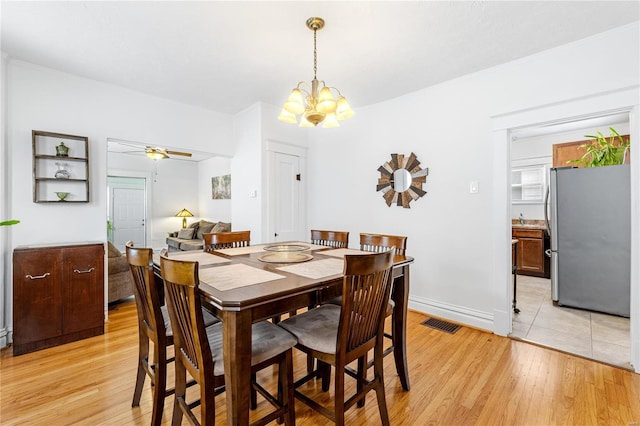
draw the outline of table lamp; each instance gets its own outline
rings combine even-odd
[[[178,212],[175,216],[178,217],[183,217],[182,226],[183,229],[187,227],[186,217],[193,217],[193,214],[186,209],[184,207],[182,210]]]

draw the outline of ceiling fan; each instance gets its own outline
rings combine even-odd
[[[147,156],[155,160],[162,159],[170,158],[169,154],[170,155],[175,155],[180,156],[191,157],[192,155],[191,153],[185,152],[168,150],[163,148],[157,147],[145,146],[145,152]]]

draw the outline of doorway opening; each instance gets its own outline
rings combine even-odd
[[[147,237],[146,227],[147,219],[147,199],[146,192],[147,180],[143,177],[117,176],[108,176],[107,180],[108,194],[107,206],[108,210],[108,238],[119,250],[124,251],[127,241],[132,241],[135,247],[146,247]]]
[[[540,269],[527,271],[518,268],[517,289],[514,298],[517,302],[517,310],[513,310],[510,336],[625,368],[632,369],[630,319],[623,316],[566,306],[558,303],[557,286],[558,279],[552,269],[557,268],[557,260],[549,261],[542,248],[549,246],[548,240],[558,238],[549,228],[549,206],[541,200],[539,184],[544,186],[543,194],[550,185],[550,168],[568,165],[564,159],[559,163],[557,156],[558,146],[588,139],[585,135],[594,135],[599,131],[608,137],[610,126],[621,134],[630,134],[629,112],[602,115],[553,125],[524,128],[511,132],[509,159],[512,170],[527,171],[532,177],[535,170],[543,170],[542,178],[525,189],[524,182],[514,182],[512,172],[510,216],[509,224],[514,231],[512,235],[517,239],[518,232],[538,232],[544,236],[536,252],[529,251],[528,256],[534,256],[540,260],[524,266],[540,265]],[[525,248],[533,242],[525,237],[518,240],[519,250]],[[606,261],[607,257],[604,253],[601,260]],[[626,299],[630,301],[630,294],[625,294]],[[524,261],[520,254],[519,263]]]

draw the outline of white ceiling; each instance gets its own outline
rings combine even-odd
[[[354,108],[387,100],[444,81],[589,36],[640,19],[639,1],[627,1],[445,2],[426,1],[348,2],[260,2],[78,1],[1,1],[1,48],[11,57],[153,95],[233,115],[258,101],[279,106],[299,80],[309,81],[313,76],[313,34],[304,26],[307,17],[320,16],[326,20],[326,28],[318,32],[318,78],[340,89]],[[593,58],[608,61],[614,58]]]

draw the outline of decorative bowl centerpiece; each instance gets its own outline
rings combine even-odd
[[[66,201],[66,199],[69,195],[69,193],[67,192],[55,192],[60,202],[61,201]]]
[[[290,263],[303,262],[314,258],[311,254],[304,252],[309,250],[311,246],[299,244],[272,244],[264,247],[264,249],[267,253],[260,255],[259,260],[270,263]]]

